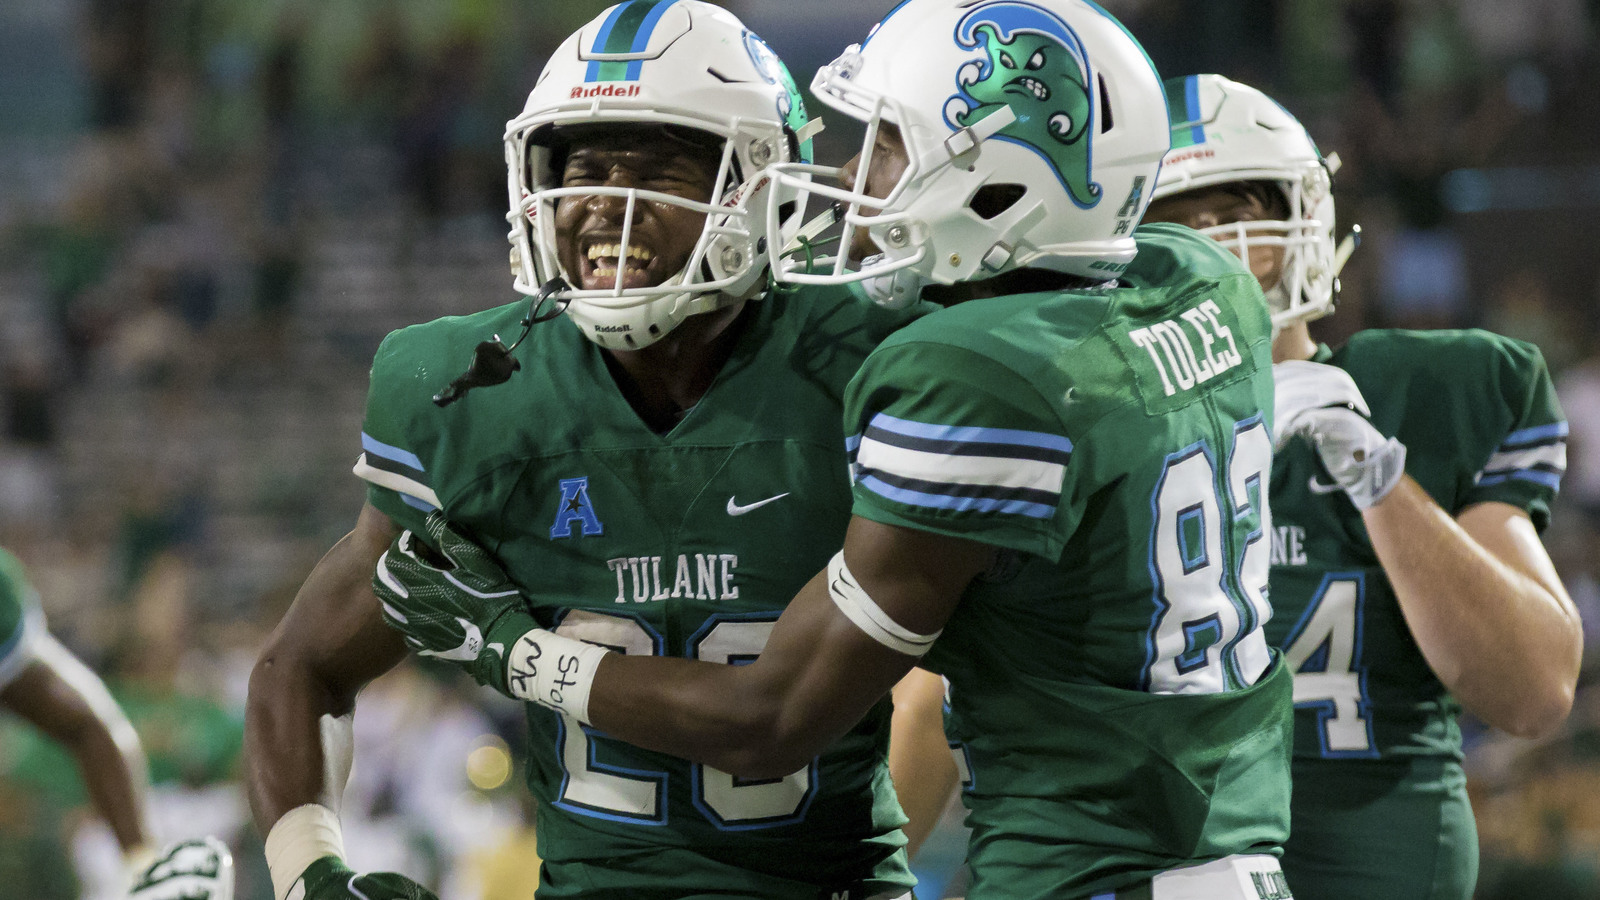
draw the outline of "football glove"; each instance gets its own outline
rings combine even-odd
[[[1406,447],[1394,438],[1386,438],[1369,422],[1370,410],[1351,376],[1339,367],[1295,359],[1275,365],[1275,446],[1280,449],[1294,436],[1303,436],[1312,442],[1325,469],[1358,509],[1367,509],[1387,496],[1404,475]]]
[[[336,856],[324,856],[311,864],[291,886],[285,900],[438,900],[437,896],[421,885],[404,876],[394,873],[379,873],[357,874]]]
[[[372,585],[380,601],[383,621],[404,635],[406,643],[422,655],[454,663],[479,682],[507,694],[505,655],[519,637],[538,626],[526,609],[521,593],[490,554],[450,524],[437,510],[426,519],[427,545],[409,530],[402,533],[379,559]]]
[[[232,900],[234,889],[234,873],[231,855],[225,843],[214,837],[181,841],[170,845],[147,867],[135,877],[128,900]]]

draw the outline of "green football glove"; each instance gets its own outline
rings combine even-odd
[[[513,697],[507,686],[505,655],[522,635],[539,627],[527,610],[520,592],[489,553],[452,526],[437,510],[426,519],[427,540],[436,553],[409,530],[402,533],[380,559],[374,573],[373,588],[380,601],[384,622],[404,635],[407,644],[425,656],[452,662],[469,673],[478,682]]]
[[[379,873],[357,874],[335,856],[324,856],[311,864],[290,888],[285,900],[439,900],[435,894],[410,879],[395,873]]]

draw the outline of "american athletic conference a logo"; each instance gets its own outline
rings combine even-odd
[[[559,480],[561,496],[557,514],[550,530],[551,540],[577,536],[599,535],[603,533],[603,525],[598,518],[589,497],[587,476]]]
[[[1103,188],[1091,178],[1091,141],[1094,112],[1090,89],[1087,55],[1075,31],[1052,12],[1025,2],[995,2],[975,8],[959,21],[954,37],[959,47],[984,51],[984,57],[966,62],[957,73],[958,93],[947,99],[944,114],[951,128],[969,127],[1003,105],[1010,105],[1017,118],[995,136],[1029,148],[1048,162],[1075,205],[1086,210],[1099,204]]]

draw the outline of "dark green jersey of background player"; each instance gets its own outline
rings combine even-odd
[[[1307,442],[1295,440],[1279,452],[1270,484],[1275,523],[1271,597],[1277,613],[1267,629],[1270,642],[1283,649],[1296,678],[1294,834],[1284,861],[1296,897],[1467,898],[1476,872],[1476,838],[1462,773],[1458,707],[1425,661],[1404,620],[1357,510],[1334,485]],[[1372,331],[1360,332],[1335,353],[1321,347],[1314,360],[1343,368],[1352,376],[1370,407],[1375,428],[1407,445],[1406,471],[1452,517],[1475,503],[1498,501],[1523,509],[1542,531],[1565,464],[1566,426],[1540,353],[1528,344],[1480,331]],[[1371,841],[1382,842],[1381,853],[1365,852]]]
[[[1265,644],[1268,515],[1262,501],[1271,459],[1269,325],[1258,285],[1229,253],[1184,227],[1157,225],[1138,229],[1138,256],[1117,287],[973,300],[925,317],[884,341],[851,384],[845,427],[854,432],[855,514],[881,522],[973,539],[1003,548],[993,568],[970,588],[924,663],[952,682],[949,736],[968,752],[973,897],[1071,898],[1131,885],[1169,868],[1245,852],[1274,852],[1288,834],[1290,679]]]
[[[434,503],[470,530],[501,560],[546,627],[632,654],[668,655],[736,664],[755,658],[784,606],[841,545],[851,503],[840,418],[844,386],[880,338],[915,314],[878,309],[843,288],[780,294],[756,304],[731,356],[701,401],[667,434],[652,433],[625,402],[596,347],[565,319],[535,327],[517,355],[523,367],[505,386],[479,390],[441,411],[429,397],[460,370],[478,340],[514,331],[525,303],[405,329],[387,337],[376,356],[363,442],[371,502],[403,526],[417,529]],[[885,766],[888,703],[880,703],[858,727],[804,770],[781,780],[749,781],[622,743],[530,704],[531,755],[527,783],[541,802],[537,824],[544,871],[540,897],[676,897],[707,895],[802,899],[901,893],[911,884],[898,827],[903,821]]]
[[[0,548],[0,689],[11,682],[32,659],[33,645],[45,635],[44,617],[36,593],[29,582],[22,565],[12,554]]]

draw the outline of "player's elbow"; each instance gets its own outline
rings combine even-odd
[[[1496,723],[1501,729],[1515,737],[1530,739],[1546,737],[1560,728],[1567,718],[1572,708],[1575,692],[1575,680],[1548,678],[1546,683],[1527,693],[1508,711],[1502,722]]]
[[[724,757],[716,763],[716,767],[740,778],[761,779],[781,778],[805,768],[822,749],[815,732],[787,725],[779,713],[756,716],[741,725],[738,739],[730,744]]]

